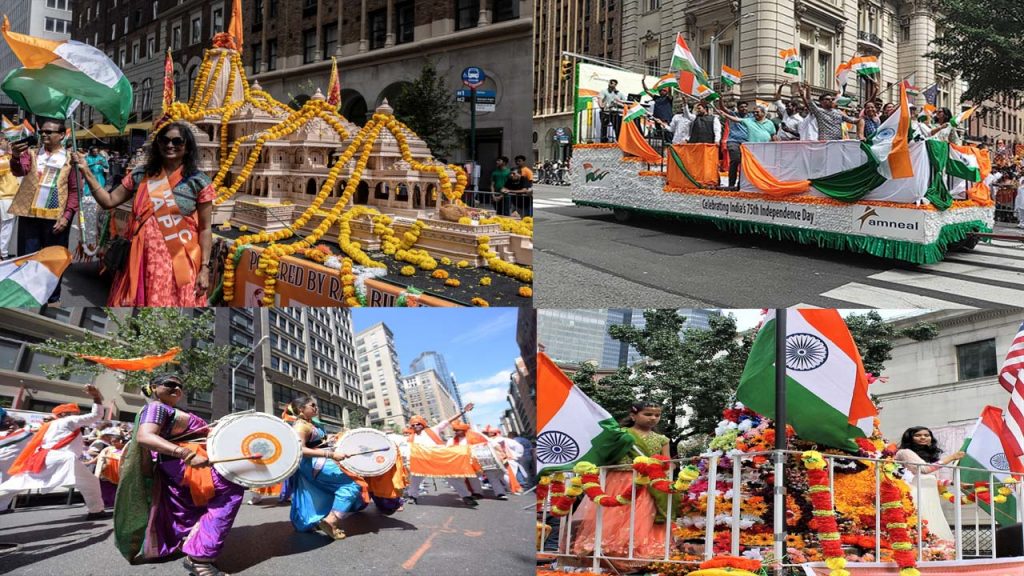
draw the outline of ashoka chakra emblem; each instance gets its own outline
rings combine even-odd
[[[805,333],[790,334],[786,339],[786,368],[796,371],[807,371],[815,369],[824,364],[828,357],[828,348],[824,340],[814,335]]]
[[[540,434],[537,440],[537,457],[540,462],[547,464],[561,464],[573,461],[579,456],[579,447],[576,441],[567,434],[557,431],[551,431]]]
[[[990,458],[990,463],[994,469],[1002,471],[1009,471],[1010,467],[1009,462],[1005,454],[1006,453],[997,453]]]

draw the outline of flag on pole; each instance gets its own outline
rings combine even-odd
[[[20,106],[38,115],[66,119],[74,102],[80,100],[100,111],[109,122],[122,131],[132,110],[132,87],[122,71],[99,49],[77,41],[39,38],[10,31],[10,22],[5,15],[2,26],[2,32],[11,50],[24,66],[10,71],[0,85],[5,93]]]
[[[242,15],[241,0],[233,0],[231,19],[231,21],[228,32],[235,40],[238,51],[241,55],[243,47],[243,26]]]
[[[802,67],[798,53],[795,47],[779,51],[779,57],[784,60],[784,72],[795,75],[799,75]]]
[[[622,121],[623,123],[630,122],[646,115],[646,110],[643,106],[636,102],[631,102],[626,105],[624,109]]]
[[[788,422],[803,439],[834,447],[855,451],[857,447],[852,439],[870,434],[877,411],[868,395],[868,383],[859,352],[845,323],[836,309],[789,309],[787,315],[786,356],[784,360],[787,368],[786,391]],[[774,419],[775,410],[776,319],[774,311],[770,311],[756,337],[740,380],[737,398],[749,408]]]
[[[979,105],[975,105],[966,110],[963,111],[951,120],[950,124],[955,127],[960,126],[972,116],[976,111]]]
[[[45,304],[60,281],[60,277],[71,261],[71,253],[63,246],[51,246],[29,255],[0,262],[0,307],[11,308],[37,308]]]
[[[1010,346],[999,372],[998,379],[999,384],[1010,394],[1010,400],[1007,410],[1007,417],[1006,422],[1013,448],[1012,453],[1018,457],[1024,454],[1024,323],[1022,323]]]
[[[15,124],[3,114],[2,119],[2,127],[0,129],[5,137],[9,140],[13,141],[22,138],[25,133],[25,128],[23,124]]]
[[[711,87],[706,74],[697,63],[692,53],[689,49],[681,33],[677,33],[676,42],[671,63],[671,69],[679,71],[679,90],[687,95],[700,96],[700,86]]]
[[[938,83],[933,83],[932,85],[923,90],[922,94],[925,98],[926,102],[934,107],[937,103],[938,87]]]
[[[576,463],[586,461],[599,466],[616,463],[633,447],[632,436],[621,430],[611,414],[580,391],[545,353],[537,353],[537,428],[536,455],[539,475],[562,470],[571,470]]]
[[[674,90],[679,90],[678,75],[670,73],[661,76],[654,86],[655,91],[658,91],[663,88],[668,88]]]
[[[913,72],[905,78],[900,82],[900,86],[904,86],[909,94],[919,94],[919,89],[915,85],[916,72]]]
[[[837,68],[835,74],[836,82],[839,87],[841,94],[845,93],[848,83],[848,76],[852,66],[847,62],[841,62]]]
[[[740,83],[742,76],[741,72],[728,66],[723,65],[721,69],[721,78],[724,84],[729,87]]]
[[[914,173],[909,151],[908,134],[911,120],[906,87],[901,84],[899,92],[899,104],[895,111],[880,125],[871,142],[871,151],[878,163],[877,172],[888,179],[913,178]]]
[[[880,72],[880,66],[877,57],[873,56],[858,56],[851,59],[849,63],[851,70],[862,76],[869,76]]]
[[[332,56],[332,66],[327,95],[327,103],[335,108],[340,105],[341,101],[340,90],[340,80],[338,72],[336,58]]]
[[[949,160],[947,166],[947,173],[952,176],[966,180],[970,182],[979,182],[981,178],[980,164],[974,150],[970,147],[950,144],[949,153]]]
[[[997,485],[1011,477],[1010,472],[1024,472],[1024,467],[1019,458],[1013,456],[1009,435],[1002,410],[992,406],[986,406],[971,433],[961,449],[967,454],[959,462],[960,467],[987,470],[993,473]],[[1016,523],[1017,500],[1014,495],[1008,495],[1005,503],[996,503],[996,520],[1000,525]],[[981,484],[987,487],[989,483],[989,473],[965,469],[961,473],[961,486]],[[989,494],[988,498],[978,498],[979,503],[988,511],[986,500],[990,500],[993,494]]]

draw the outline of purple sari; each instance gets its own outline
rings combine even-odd
[[[153,506],[146,535],[144,553],[147,558],[167,556],[180,549],[189,556],[199,561],[212,561],[218,556],[241,505],[245,488],[228,482],[215,470],[211,470],[216,491],[215,496],[203,507],[194,504],[190,491],[183,481],[186,465],[182,460],[154,454],[158,460],[154,467]],[[140,417],[140,424],[152,423],[160,426],[159,435],[166,439],[183,435],[206,427],[206,422],[197,416],[176,410],[158,401],[145,405]],[[199,431],[198,435],[205,435],[205,431]]]

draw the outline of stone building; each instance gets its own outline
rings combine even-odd
[[[366,406],[369,410],[371,424],[377,427],[399,431],[405,428],[411,415],[410,406],[403,385],[397,350],[394,343],[394,334],[385,323],[377,323],[355,335],[356,354],[358,363],[360,380]]]
[[[459,413],[454,400],[447,389],[445,383],[439,374],[432,369],[427,369],[402,377],[402,384],[406,398],[408,399],[410,414],[423,416],[431,425],[447,420]]]
[[[968,121],[966,140],[976,143],[986,143],[994,148],[1000,142],[1008,146],[1024,143],[1024,101],[1020,98],[1012,98],[1004,96],[984,102],[980,111]]]

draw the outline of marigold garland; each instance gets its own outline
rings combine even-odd
[[[803,452],[801,459],[807,471],[808,496],[813,506],[813,518],[808,525],[815,531],[821,544],[825,558],[826,564],[831,571],[829,576],[849,576],[849,571],[845,570],[846,559],[843,555],[841,540],[832,501],[825,460],[821,453],[813,450]]]
[[[572,484],[577,487],[590,498],[595,504],[605,507],[618,507],[628,504],[631,500],[632,488],[627,488],[622,495],[608,495],[601,486],[599,480],[598,467],[590,462],[582,461],[574,465],[573,472],[577,475],[572,480]]]
[[[900,569],[899,576],[921,576],[916,567],[916,557],[908,528],[909,524],[906,511],[903,509],[902,494],[896,482],[895,474],[898,467],[894,462],[887,462],[883,465],[883,475],[880,486],[881,516],[881,524],[888,535],[892,546],[894,559]]]

